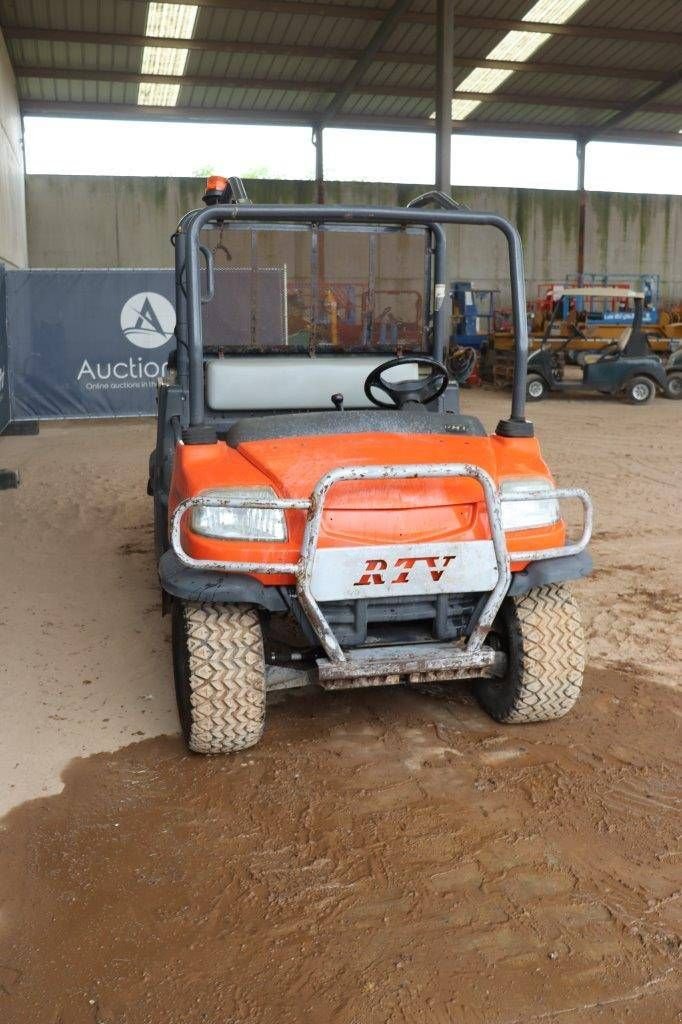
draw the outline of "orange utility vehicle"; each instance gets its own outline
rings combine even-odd
[[[189,748],[202,753],[232,752],[257,743],[264,728],[267,691],[316,683],[328,689],[473,680],[479,702],[499,722],[538,722],[565,715],[580,694],[586,652],[578,611],[565,582],[590,572],[591,501],[583,490],[556,487],[525,413],[527,335],[521,242],[517,230],[500,216],[461,209],[442,193],[427,193],[406,208],[251,205],[239,179],[210,179],[205,208],[185,215],[174,238],[176,260],[177,348],[169,378],[160,385],[157,446],[149,462],[164,609],[172,611],[174,673],[180,718]],[[460,413],[457,386],[450,383],[443,360],[447,335],[445,228],[451,225],[489,226],[502,231],[508,245],[515,326],[516,370],[511,413],[489,436],[478,418]],[[371,315],[359,326],[357,348],[339,347],[325,330],[324,311],[335,247],[351,255],[354,271],[369,275],[363,286]],[[422,294],[423,323],[388,333],[373,325],[371,296],[386,279],[394,291],[400,265],[406,289],[415,289],[403,266],[406,252],[415,253]],[[287,332],[287,264],[272,265],[272,233],[281,233],[282,250],[296,260],[310,241],[311,300],[304,331]],[[582,536],[570,543],[560,509],[562,499],[578,499],[584,509]],[[248,266],[216,270],[209,238],[218,231],[220,249],[238,261],[241,236]],[[257,253],[262,232],[269,233],[264,267]],[[391,262],[390,245],[400,249],[400,260]]]

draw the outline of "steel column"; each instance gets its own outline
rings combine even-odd
[[[436,34],[437,38],[436,93],[436,161],[435,180],[436,188],[450,195],[451,183],[452,107],[453,83],[454,8],[454,0],[438,0]]]
[[[580,284],[582,284],[582,276],[584,272],[585,242],[586,212],[585,173],[586,151],[587,141],[583,138],[577,139],[576,148],[578,167],[577,181],[579,201],[578,240],[577,263],[577,269]]]
[[[315,147],[316,165],[316,187],[317,203],[324,206],[325,198],[324,175],[323,124],[316,124],[313,128],[312,140]]]

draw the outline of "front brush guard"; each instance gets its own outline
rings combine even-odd
[[[325,499],[331,488],[339,482],[387,479],[414,479],[460,477],[472,478],[479,482],[483,490],[498,576],[473,625],[463,649],[450,644],[450,662],[452,670],[486,668],[495,653],[482,646],[509,589],[512,577],[509,562],[534,562],[579,554],[587,547],[592,533],[593,509],[588,493],[578,488],[558,488],[551,490],[530,490],[505,497],[505,501],[578,499],[584,508],[584,525],[579,541],[558,548],[509,553],[502,524],[501,499],[492,477],[479,467],[471,464],[448,464],[361,466],[340,467],[325,474],[316,484],[309,499],[253,499],[192,497],[178,504],[171,519],[171,545],[179,561],[189,568],[221,572],[272,575],[294,575],[298,599],[315,634],[329,661],[341,673],[348,660],[312,592],[311,585],[315,554],[317,550]],[[192,558],[182,547],[181,532],[182,519],[190,510],[199,506],[307,511],[307,518],[300,557],[297,563],[218,561]]]

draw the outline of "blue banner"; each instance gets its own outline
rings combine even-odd
[[[145,416],[155,414],[156,382],[165,375],[168,357],[175,344],[174,271],[141,269],[89,270],[11,270],[2,275],[6,309],[4,345],[0,339],[0,358],[8,350],[9,375],[5,367],[5,393],[10,392],[12,420]],[[261,350],[264,344],[283,346],[287,343],[287,290],[286,268],[233,268],[217,269],[215,299],[203,306],[204,340],[222,349]]]
[[[10,271],[5,274],[7,340],[9,351],[9,374],[13,420],[141,416],[155,414],[156,381],[164,374],[169,353],[174,346],[174,276],[171,270],[40,270]]]

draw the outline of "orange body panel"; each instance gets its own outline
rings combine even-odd
[[[338,466],[416,464],[467,462],[486,470],[497,484],[519,476],[552,479],[535,438],[476,437],[457,435],[414,435],[370,433],[257,441],[245,443],[235,450],[223,442],[206,445],[177,445],[168,507],[171,515],[181,501],[215,488],[235,486],[270,486],[280,498],[308,498],[320,477]],[[318,546],[335,547],[454,540],[459,541],[489,539],[490,533],[482,490],[474,479],[446,478],[438,479],[360,481],[336,484],[327,496]],[[194,558],[221,561],[254,561],[290,563],[298,562],[305,523],[305,512],[286,511],[288,539],[285,543],[216,540],[196,535],[188,528],[189,515],[185,516],[182,534],[183,547]],[[565,526],[561,520],[551,526],[507,533],[509,551],[552,549],[565,543]],[[283,585],[295,582],[291,576],[256,575],[266,585]],[[526,563],[512,563],[513,571],[524,569]]]

